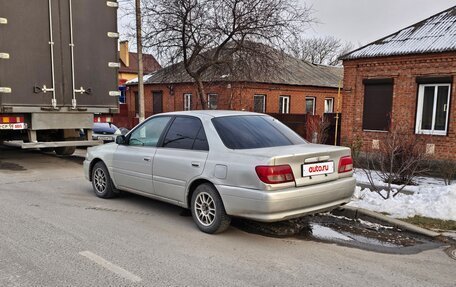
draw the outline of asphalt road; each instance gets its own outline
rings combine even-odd
[[[22,151],[0,148],[0,286],[414,286],[456,286],[456,261],[445,255],[441,248],[426,251],[412,255],[395,255],[378,253],[313,241],[270,238],[243,232],[233,227],[221,235],[207,235],[197,230],[190,217],[181,215],[182,209],[170,205],[134,195],[108,200],[99,199],[92,193],[91,184],[84,179],[81,165],[82,159],[77,157],[64,158],[32,151]]]

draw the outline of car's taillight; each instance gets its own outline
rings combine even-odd
[[[268,184],[274,184],[290,182],[294,181],[294,178],[292,170],[290,166],[288,165],[281,165],[279,166],[257,166],[255,169],[258,176],[261,181]]]
[[[339,173],[343,173],[347,172],[352,171],[353,167],[353,161],[351,156],[345,156],[340,158],[338,170]]]

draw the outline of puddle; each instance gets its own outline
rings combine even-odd
[[[282,238],[302,236],[309,236],[311,232],[311,228],[309,222],[309,217],[304,217],[302,218],[294,219],[286,221],[269,223],[258,222],[245,219],[235,218],[232,219],[232,226],[236,227],[247,232],[261,235],[271,237]]]
[[[20,171],[25,171],[26,169],[22,166],[15,163],[5,162],[1,162],[0,160],[0,170]]]
[[[402,254],[414,254],[426,250],[437,248],[445,245],[439,241],[435,241],[423,236],[398,229],[394,227],[364,220],[347,218],[342,216],[336,216],[328,213],[275,223],[264,223],[241,219],[234,219],[233,226],[250,233],[258,234],[269,237],[290,238],[295,238],[300,240],[313,241],[336,244],[344,246],[383,253]]]

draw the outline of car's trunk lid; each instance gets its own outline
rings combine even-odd
[[[303,144],[301,145],[284,146],[258,149],[253,149],[238,151],[247,153],[249,155],[257,157],[264,157],[268,165],[283,165],[287,164],[291,166],[295,178],[296,186],[301,186],[310,185],[339,179],[338,167],[339,161],[341,157],[350,155],[350,149],[345,147],[311,144]]]

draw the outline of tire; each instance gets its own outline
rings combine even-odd
[[[69,156],[73,154],[75,152],[76,148],[75,146],[68,146],[66,147],[57,147],[55,148],[55,152],[57,155],[64,156]]]
[[[198,186],[193,193],[191,200],[191,211],[193,219],[198,228],[203,232],[210,234],[220,233],[226,230],[230,226],[231,218],[226,213],[221,197],[213,185],[208,183],[205,183]]]
[[[100,161],[95,164],[92,170],[92,185],[95,193],[97,197],[104,198],[111,198],[115,196],[113,185],[108,171],[104,163]]]

